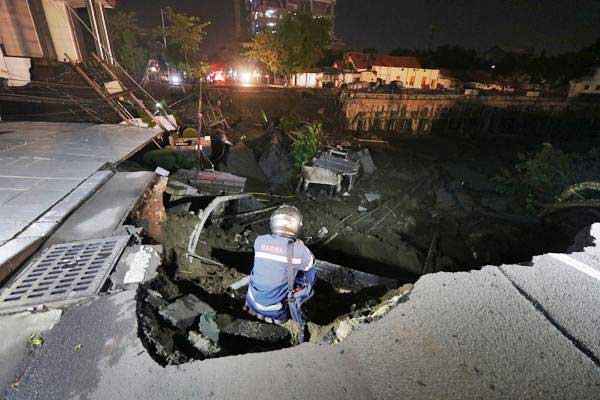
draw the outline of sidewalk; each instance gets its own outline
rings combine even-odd
[[[121,161],[148,143],[160,132],[156,129],[148,129],[117,125],[99,125],[72,123],[13,122],[1,122],[0,127],[0,281],[6,278],[29,256],[38,248],[46,237],[59,227],[61,222],[99,188],[112,174],[110,170],[100,171],[106,166]]]

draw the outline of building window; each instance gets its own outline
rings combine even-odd
[[[595,89],[597,91],[599,91],[600,89],[600,85],[597,85]]]
[[[585,85],[584,87],[584,91],[585,89],[586,91],[590,89],[590,85]]]

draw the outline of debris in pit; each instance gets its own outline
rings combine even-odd
[[[188,197],[200,197],[201,195],[198,189],[172,178],[168,182],[165,192],[171,196],[171,200],[177,200]]]
[[[229,349],[230,352],[237,348],[243,348],[243,343],[253,343],[257,345],[273,349],[286,347],[290,347],[290,332],[282,326],[271,324],[256,320],[242,319],[225,314],[207,313],[202,315],[198,327],[200,334],[209,339],[212,343],[216,343]]]
[[[259,166],[270,184],[277,185],[282,185],[287,183],[292,169],[292,164],[289,152],[288,151],[280,134],[276,133],[271,135],[271,139],[260,156],[259,161]]]
[[[378,201],[381,199],[381,194],[377,193],[365,193],[365,199],[370,203]]]
[[[224,162],[220,165],[220,169],[226,172],[267,183],[267,177],[261,168],[252,151],[245,143],[241,142],[231,148]]]
[[[188,334],[188,340],[192,346],[207,358],[211,358],[216,356],[223,351],[222,349],[212,341],[199,333],[191,330]]]
[[[127,247],[118,262],[115,271],[110,277],[111,282],[115,288],[120,289],[132,284],[136,284],[156,278],[158,268],[162,263],[162,258],[163,250],[162,245],[135,245]]]
[[[364,149],[357,152],[352,152],[349,154],[349,158],[354,161],[359,163],[362,171],[367,177],[375,173],[377,169],[374,163],[370,153],[368,149]]]
[[[180,329],[188,329],[197,321],[199,317],[205,313],[211,313],[215,311],[211,306],[197,298],[194,294],[189,294],[164,307],[159,309],[159,315],[174,326]]]
[[[246,178],[234,175],[226,172],[212,171],[186,170],[182,169],[172,175],[172,178],[195,188],[199,190],[202,194],[215,195],[243,193],[246,183]]]

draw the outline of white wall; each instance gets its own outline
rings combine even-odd
[[[72,59],[76,60],[80,59],[76,45],[76,41],[70,25],[68,11],[64,2],[56,0],[42,0],[43,9],[45,13],[53,43],[56,51],[57,57],[59,61],[65,61],[65,53],[69,55]]]
[[[408,88],[415,88],[419,89],[423,87],[423,84],[426,87],[435,88],[440,74],[440,71],[436,69],[425,69],[409,68],[393,67],[373,66],[373,70],[377,73],[377,78],[382,79],[385,83],[389,83],[392,81],[399,81],[403,82],[403,87]]]
[[[9,57],[4,56],[0,50],[0,78],[8,79],[8,86],[24,86],[30,82],[31,77],[30,73],[31,61],[29,58]]]
[[[595,73],[594,76],[571,82],[570,84],[569,97],[573,97],[582,94],[600,94],[600,68],[598,68]]]

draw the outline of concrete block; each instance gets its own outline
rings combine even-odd
[[[217,355],[221,352],[221,348],[216,344],[209,339],[198,333],[191,330],[188,335],[188,340],[192,345],[206,357],[213,357]]]
[[[138,245],[126,248],[119,261],[115,271],[110,278],[113,283],[116,287],[121,288],[133,284],[137,284],[148,281],[156,277],[158,268],[162,262],[162,256],[163,250],[162,246]]]
[[[356,153],[351,154],[350,158],[354,161],[359,161],[361,166],[362,172],[367,175],[372,175],[376,171],[376,167],[373,161],[368,149],[364,149]]]
[[[234,319],[231,323],[221,328],[222,334],[229,335],[237,337],[274,345],[289,342],[290,338],[290,332],[285,328],[278,325],[265,323],[260,321],[250,320]]]
[[[180,329],[188,329],[197,321],[202,314],[207,313],[214,312],[213,308],[202,301],[192,294],[190,294],[176,300],[176,301],[165,307],[159,310],[159,315],[174,326]]]

